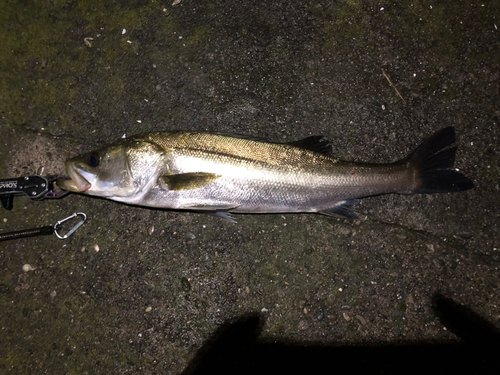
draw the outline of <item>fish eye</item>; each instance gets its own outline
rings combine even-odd
[[[99,155],[95,154],[91,154],[88,158],[87,163],[90,167],[97,167],[100,163],[100,159]]]

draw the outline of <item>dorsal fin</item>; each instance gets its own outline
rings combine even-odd
[[[312,151],[327,154],[331,154],[332,147],[329,141],[323,136],[311,136],[304,139],[296,141],[286,143],[288,145],[309,150]]]
[[[262,137],[247,135],[234,133],[226,132],[211,132],[211,134],[213,134],[228,137],[242,139],[253,141],[261,142],[272,143],[269,139]]]

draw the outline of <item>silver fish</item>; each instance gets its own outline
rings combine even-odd
[[[455,141],[455,133],[452,126],[439,131],[424,142],[406,158],[390,164],[376,164],[341,161],[330,155],[331,146],[323,137],[317,136],[290,143],[273,143],[258,139],[213,133],[176,131],[147,133],[127,138],[95,151],[67,160],[65,164],[70,179],[59,179],[58,184],[62,189],[105,198],[134,205],[171,209],[203,211],[233,222],[232,213],[289,213],[310,212],[351,219],[358,218],[353,207],[359,198],[390,193],[408,194],[457,192],[471,189],[474,185],[466,176],[451,169],[454,163],[456,147],[449,148]]]

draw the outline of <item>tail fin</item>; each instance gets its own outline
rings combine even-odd
[[[453,127],[447,127],[437,132],[425,141],[403,161],[408,162],[415,167],[420,180],[417,188],[412,192],[413,194],[424,193],[443,193],[464,191],[473,188],[473,182],[461,173],[451,170],[454,164],[455,159],[456,147],[445,149],[447,147],[455,143],[455,132]]]

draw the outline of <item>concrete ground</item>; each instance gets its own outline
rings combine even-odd
[[[391,162],[403,157],[428,136],[447,125],[456,127],[458,148],[456,167],[474,181],[475,189],[463,193],[434,195],[390,195],[364,199],[357,209],[363,220],[350,222],[318,215],[237,215],[237,225],[203,214],[145,209],[74,194],[59,200],[37,202],[17,197],[11,212],[0,207],[0,233],[51,224],[75,212],[85,212],[90,219],[68,241],[46,236],[0,243],[0,374],[51,374],[200,373],[211,366],[223,373],[329,370],[343,363],[351,369],[410,372],[428,366],[427,357],[461,369],[494,361],[487,349],[497,339],[500,325],[500,149],[500,2],[370,1],[175,1],[69,1],[59,0],[50,2],[5,1],[0,4],[0,178],[36,174],[42,166],[44,175],[64,173],[64,159],[103,146],[126,135],[153,130],[201,130],[247,134],[284,142],[320,134],[332,141],[335,156],[345,160]],[[265,366],[262,358],[275,359],[274,367]]]

